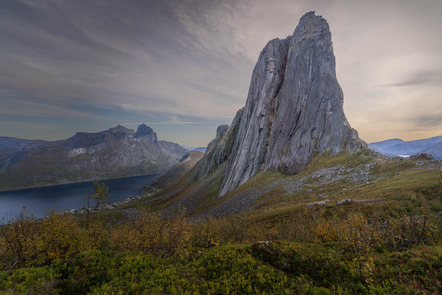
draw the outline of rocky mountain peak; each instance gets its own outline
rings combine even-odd
[[[350,127],[343,111],[343,93],[336,78],[335,63],[329,26],[327,21],[313,12],[309,12],[302,17],[293,34],[284,40],[276,39],[269,41],[260,54],[253,72],[247,100],[240,119],[235,119],[239,123],[228,159],[225,177],[221,186],[220,196],[224,195],[247,181],[260,171],[269,170],[290,174],[298,173],[304,169],[315,155],[327,154],[336,154],[343,151],[353,152],[365,147],[365,143],[358,138],[357,132]]]
[[[297,27],[296,26],[295,30],[293,34],[296,38],[304,39],[315,38],[322,38],[320,39],[326,38],[331,40],[331,36],[329,26],[326,20],[320,16],[315,15],[315,11],[311,11],[302,16]]]
[[[156,133],[154,132],[152,128],[148,126],[143,123],[144,124],[139,125],[136,132],[134,136],[136,138],[138,138],[152,142],[156,142],[158,141]]]

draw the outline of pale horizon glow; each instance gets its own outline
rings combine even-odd
[[[18,0],[3,2],[0,8],[0,136],[50,140],[65,139],[78,132],[96,132],[120,125],[133,129],[143,122],[151,126],[161,139],[195,147],[204,146],[215,137],[216,127],[222,124],[230,124],[237,110],[245,105],[252,71],[261,50],[269,40],[292,34],[302,15],[313,10],[327,20],[330,26],[336,59],[337,77],[344,93],[344,110],[349,122],[363,140],[369,143],[398,137],[408,141],[442,135],[442,45],[440,15],[442,11],[442,0],[383,0],[365,1],[343,0],[248,0],[244,1],[158,0],[97,1]]]

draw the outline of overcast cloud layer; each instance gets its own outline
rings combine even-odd
[[[358,1],[280,0],[212,1],[98,0],[45,1],[35,0],[7,0],[0,2],[0,135],[28,138],[57,139],[67,138],[77,131],[99,131],[121,124],[132,129],[143,122],[155,129],[160,138],[194,146],[204,146],[214,137],[217,124],[230,124],[238,109],[245,104],[252,71],[260,51],[269,40],[292,34],[301,16],[312,9],[330,23],[337,64],[337,76],[344,93],[344,107],[348,120],[366,142],[372,142],[397,137],[407,140],[442,135],[442,45],[440,16],[442,12],[442,0],[395,0]]]

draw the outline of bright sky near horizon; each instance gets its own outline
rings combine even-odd
[[[134,130],[141,122],[151,126],[160,138],[189,146],[205,146],[215,136],[216,126],[230,123],[237,110],[245,105],[252,71],[261,50],[269,40],[292,34],[302,15],[313,10],[327,20],[331,29],[337,69],[337,77],[344,93],[344,108],[347,118],[363,140],[371,142],[394,138],[410,140],[442,135],[442,0],[378,0],[368,1],[346,0],[227,0],[223,1],[207,0],[5,0],[0,3],[0,136],[53,140],[68,138],[78,131],[94,132],[104,130],[120,124]]]

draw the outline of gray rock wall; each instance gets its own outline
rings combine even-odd
[[[224,195],[247,181],[258,172],[264,170],[272,170],[290,174],[297,173],[304,169],[315,154],[336,154],[345,150],[353,152],[367,145],[358,138],[357,132],[350,127],[343,111],[343,94],[336,77],[335,64],[330,31],[326,20],[310,11],[302,17],[293,34],[284,40],[274,39],[267,44],[261,53],[252,75],[250,88],[238,131],[228,163],[226,174],[219,196]]]

